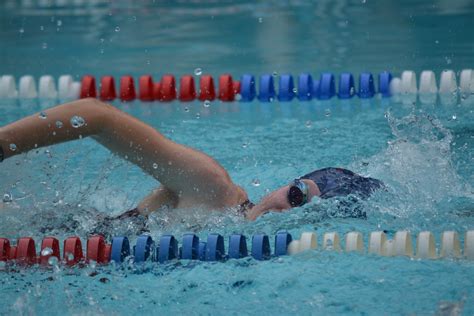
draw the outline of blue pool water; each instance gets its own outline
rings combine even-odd
[[[221,4],[210,2],[158,4],[153,1],[70,1],[50,1],[7,1],[0,3],[0,74],[60,75],[68,72],[79,80],[84,74],[121,76],[151,73],[157,81],[163,73],[192,74],[196,67],[216,76],[227,71],[234,75],[309,71],[315,76],[324,71],[377,72],[388,69],[396,74],[408,68],[414,71],[473,68],[474,37],[468,30],[474,28],[474,5],[468,1],[322,1],[311,5],[303,1],[290,4],[278,1]],[[466,231],[474,228],[474,129],[473,97],[448,103],[401,102],[397,99],[362,99],[277,103],[223,103],[215,100],[208,108],[202,102],[180,103],[112,103],[144,121],[175,141],[195,147],[212,156],[228,170],[234,182],[244,187],[252,201],[258,201],[264,194],[313,169],[338,165],[384,181],[389,189],[377,193],[363,205],[368,219],[348,218],[337,210],[337,201],[317,201],[287,213],[272,213],[249,223],[236,214],[204,211],[199,209],[165,210],[152,216],[147,224],[154,238],[168,232],[179,236],[191,230],[204,239],[209,232],[251,234],[262,232],[272,235],[284,228],[296,236],[305,231],[345,233],[352,230],[363,232],[366,241],[370,231],[385,230],[391,238],[396,230],[410,230],[413,235],[428,229],[437,235],[446,230]],[[465,260],[419,260],[338,253],[317,250],[263,262],[246,259],[213,264],[184,262],[150,266],[147,272],[109,267],[46,271],[34,268],[18,272],[0,272],[2,314],[141,314],[168,313],[215,314],[413,314],[470,315],[474,313],[474,262]],[[39,242],[45,235],[86,237],[93,232],[136,237],[135,223],[126,221],[104,228],[100,218],[132,208],[158,184],[139,169],[117,158],[88,138],[18,156],[0,163],[0,193],[12,196],[12,201],[0,203],[0,236],[12,239],[30,235]],[[4,100],[0,100],[0,127],[56,103],[42,100]]]

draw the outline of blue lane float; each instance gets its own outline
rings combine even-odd
[[[262,102],[269,102],[273,101],[275,97],[275,93],[273,76],[268,74],[267,74],[260,76],[259,87],[259,92],[258,99]]]
[[[355,93],[354,79],[352,74],[350,73],[344,73],[340,74],[339,82],[339,86],[338,97],[341,99],[349,99],[353,97]]]
[[[257,234],[253,236],[252,241],[252,257],[257,260],[268,260],[271,256],[271,250],[268,236],[264,234]]]
[[[282,102],[286,102],[291,101],[294,97],[295,96],[294,89],[294,83],[293,78],[291,75],[287,74],[282,74],[279,79],[279,87],[278,100]]]
[[[275,236],[275,256],[284,256],[288,254],[287,250],[290,243],[293,239],[292,240],[292,235],[287,232],[281,231],[283,232],[278,232]]]
[[[158,262],[163,263],[170,260],[176,259],[179,257],[178,254],[178,243],[174,236],[172,235],[165,235],[160,238],[159,247],[157,248],[158,256],[157,254]]]
[[[335,82],[334,75],[331,73],[323,73],[320,78],[319,89],[319,99],[323,100],[327,100],[332,98],[335,94]]]
[[[212,233],[208,235],[207,244],[205,255],[205,261],[220,261],[225,259],[225,252],[224,241],[223,237],[219,234]]]
[[[313,80],[311,75],[307,73],[301,73],[298,79],[298,92],[297,90],[298,95],[298,99],[301,101],[307,101],[311,100],[312,96]]]
[[[137,238],[136,244],[134,247],[134,261],[137,262],[144,262],[148,260],[153,254],[154,244],[154,242],[151,236],[146,235],[142,235]]]
[[[229,237],[229,242],[228,257],[231,259],[238,259],[243,258],[248,256],[247,244],[245,236],[240,234],[234,234]]]
[[[183,237],[183,242],[181,256],[182,259],[193,260],[195,260],[199,258],[199,237],[194,234],[185,234]]]
[[[367,99],[368,98],[373,98],[375,94],[375,89],[374,84],[373,77],[371,73],[361,73],[359,79],[359,98]]]
[[[125,259],[126,257],[130,256],[130,248],[129,241],[127,237],[115,237],[112,239],[111,252],[110,258],[112,262],[113,261],[117,263],[122,263]]]
[[[390,87],[390,83],[392,79],[392,74],[389,72],[385,71],[379,74],[378,83],[379,83],[378,90],[382,97],[389,97],[391,96]]]
[[[241,78],[241,88],[240,93],[242,102],[250,102],[254,99],[256,94],[255,81],[255,77],[252,75],[248,74],[244,74]]]

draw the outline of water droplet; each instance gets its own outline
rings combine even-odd
[[[185,112],[189,112],[189,108],[187,107],[185,107],[184,110]]]
[[[85,120],[82,117],[78,116],[73,116],[70,121],[71,124],[73,128],[77,128],[81,127],[85,124]]]
[[[305,125],[307,128],[311,128],[312,127],[312,123],[309,119],[308,121],[306,121]]]
[[[47,49],[48,48],[48,44],[45,42],[43,43],[42,44],[42,49]]]
[[[53,250],[49,247],[44,248],[41,252],[41,255],[44,256],[48,256],[52,254],[53,254]]]
[[[62,21],[60,20],[57,21],[57,25],[58,27],[62,26]]]
[[[74,260],[74,254],[72,253],[68,253],[67,256],[66,255],[68,261],[70,261]]]
[[[367,1],[368,0],[361,0],[361,3],[365,4]]]
[[[435,40],[435,44],[439,44],[439,40]]]
[[[104,38],[100,38],[100,42],[103,43],[104,43],[105,39]]]
[[[209,100],[205,100],[203,104],[203,105],[205,108],[209,108],[211,106],[211,102]]]
[[[89,261],[89,266],[91,269],[95,269],[97,265],[96,261],[92,260]]]
[[[40,31],[44,31],[44,26],[42,24],[40,27]]]
[[[19,31],[20,34],[22,34],[26,31],[22,28],[20,28]]]
[[[326,128],[322,128],[321,131],[322,134],[327,134],[329,130]]]
[[[452,59],[446,56],[445,58],[446,62],[448,65],[452,63]]]
[[[196,114],[196,119],[200,119],[201,114],[198,112]]]
[[[247,148],[248,146],[248,144],[246,143],[242,143],[242,148]]]
[[[297,93],[297,89],[295,86],[292,91],[294,92],[292,93]]]
[[[259,17],[258,20],[259,23],[262,23],[263,22],[263,18],[261,17]]]
[[[3,196],[3,202],[5,203],[9,203],[13,201],[13,198],[11,193],[5,193]]]
[[[240,93],[236,93],[238,94],[235,94],[235,99],[236,101],[240,101],[242,98],[241,94]]]
[[[355,89],[356,88],[352,87],[350,89],[350,94],[351,96],[355,94]]]
[[[325,112],[325,116],[327,117],[331,116],[331,112],[330,109],[326,109]]]
[[[252,187],[253,186],[257,187],[261,185],[260,180],[256,178],[255,177],[252,181],[251,185],[252,183]]]
[[[118,26],[115,27],[115,32],[120,32],[120,27]]]
[[[195,67],[194,73],[197,77],[198,76],[202,75],[202,68],[198,68],[200,67],[196,68]]]
[[[157,163],[153,163],[153,169],[157,169],[158,168],[158,164]]]
[[[12,151],[16,151],[17,149],[17,148],[16,144],[12,143],[9,145],[9,149]]]
[[[272,75],[275,77],[278,76],[278,72],[276,71],[274,71]]]
[[[62,128],[63,126],[63,125],[62,121],[57,120],[55,124],[57,128]]]
[[[39,118],[42,119],[46,119],[47,118],[47,114],[44,112],[40,112],[39,114]]]
[[[457,116],[456,115],[452,115],[452,120],[457,120]]]
[[[58,258],[56,256],[52,256],[48,258],[48,264],[52,266],[54,266],[58,265]]]

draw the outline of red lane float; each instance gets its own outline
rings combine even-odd
[[[105,76],[101,78],[100,95],[100,99],[104,101],[111,101],[115,99],[116,98],[115,81],[113,77],[111,76]]]
[[[36,249],[34,240],[30,237],[23,237],[18,240],[16,252],[16,259],[19,264],[31,265],[37,263]]]
[[[8,261],[10,258],[10,242],[8,239],[4,238],[0,238],[0,262],[3,261]]]
[[[139,82],[139,99],[142,101],[152,101],[155,99],[154,96],[154,86],[152,78],[150,75],[144,75],[140,77]]]
[[[195,84],[193,76],[189,75],[186,75],[180,78],[180,85],[179,100],[184,102],[193,101],[196,97]]]
[[[11,260],[15,260],[16,259],[17,251],[17,247],[15,246],[11,246],[10,249],[9,259]]]
[[[106,263],[110,262],[111,252],[111,246],[112,245],[109,244],[105,245],[104,252],[104,259],[105,263]]]
[[[233,84],[233,88],[234,94],[240,94],[241,86],[240,81],[234,81]]]
[[[82,78],[80,94],[80,98],[86,98],[90,97],[95,98],[97,97],[96,86],[95,79],[93,76],[87,75]]]
[[[63,259],[67,265],[72,266],[80,262],[83,258],[83,254],[81,241],[79,237],[68,237],[64,242]]]
[[[103,264],[109,262],[108,258],[111,255],[107,255],[106,250],[106,246],[105,239],[103,236],[97,235],[98,236],[93,236],[88,239],[87,244],[87,253],[86,255],[87,261],[94,261],[99,264]]]
[[[173,75],[164,75],[161,80],[161,86],[160,93],[161,91],[161,96],[160,100],[163,101],[167,102],[172,101],[176,99],[176,86],[175,79]]]
[[[216,95],[213,77],[209,75],[202,75],[200,79],[200,90],[199,99],[200,101],[204,101],[209,100],[207,101],[212,101],[215,99]]]
[[[136,95],[134,83],[132,76],[124,76],[121,78],[120,85],[120,99],[125,102],[131,101],[135,99]]]
[[[42,242],[39,263],[43,265],[49,265],[49,261],[50,257],[56,257],[59,261],[60,257],[60,252],[59,243],[58,239],[57,239],[53,237],[45,237]],[[45,249],[49,249],[49,251],[45,251]]]
[[[219,100],[227,102],[234,101],[235,96],[233,83],[232,76],[229,74],[224,74],[220,76],[219,81]]]
[[[157,82],[159,83],[154,83],[153,88],[153,94],[154,100],[159,100],[160,102],[162,98],[161,89],[161,82]]]

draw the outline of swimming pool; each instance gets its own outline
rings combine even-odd
[[[150,73],[158,80],[164,73],[193,74],[197,67],[217,78],[222,73],[259,75],[310,72],[316,77],[323,71],[362,73],[389,70],[398,76],[403,70],[432,70],[438,75],[444,69],[460,70],[473,67],[474,42],[467,30],[474,26],[473,5],[467,2],[417,2],[379,3],[368,1],[325,1],[314,4],[273,2],[228,4],[200,3],[155,4],[150,2],[59,1],[7,1],[1,4],[1,74],[41,76],[71,74],[79,81],[84,74],[123,76]],[[359,230],[366,237],[370,231],[385,230],[389,236],[400,230],[435,232],[437,239],[442,231],[455,230],[462,234],[473,227],[473,114],[471,98],[453,103],[414,103],[395,98],[358,99],[298,102],[219,102],[157,103],[113,101],[114,105],[151,124],[173,140],[200,149],[217,159],[229,172],[235,182],[245,187],[252,201],[257,201],[266,193],[315,168],[342,166],[385,181],[389,191],[377,193],[365,206],[368,219],[348,218],[337,212],[336,201],[317,201],[287,213],[267,215],[255,222],[247,222],[237,215],[190,210],[166,211],[151,218],[149,226],[154,238],[168,232],[178,237],[191,230],[204,239],[209,232],[275,235],[278,230],[287,230],[296,236],[305,231],[346,233]],[[401,257],[391,258],[315,250],[261,262],[250,259],[232,260],[222,263],[173,262],[167,265],[153,265],[148,272],[105,268],[62,269],[52,272],[34,268],[15,273],[0,273],[3,313],[120,314],[133,313],[262,314],[392,314],[473,313],[474,262],[463,259],[417,260]],[[109,236],[128,235],[133,241],[137,233],[133,223],[126,222],[114,227],[101,227],[99,218],[129,209],[158,184],[152,179],[87,138],[9,159],[0,164],[0,193],[10,195],[13,201],[2,203],[1,237],[33,236],[37,241],[50,234],[63,239],[74,234],[86,238],[90,232],[103,232]],[[50,100],[1,99],[1,126],[56,103]]]

